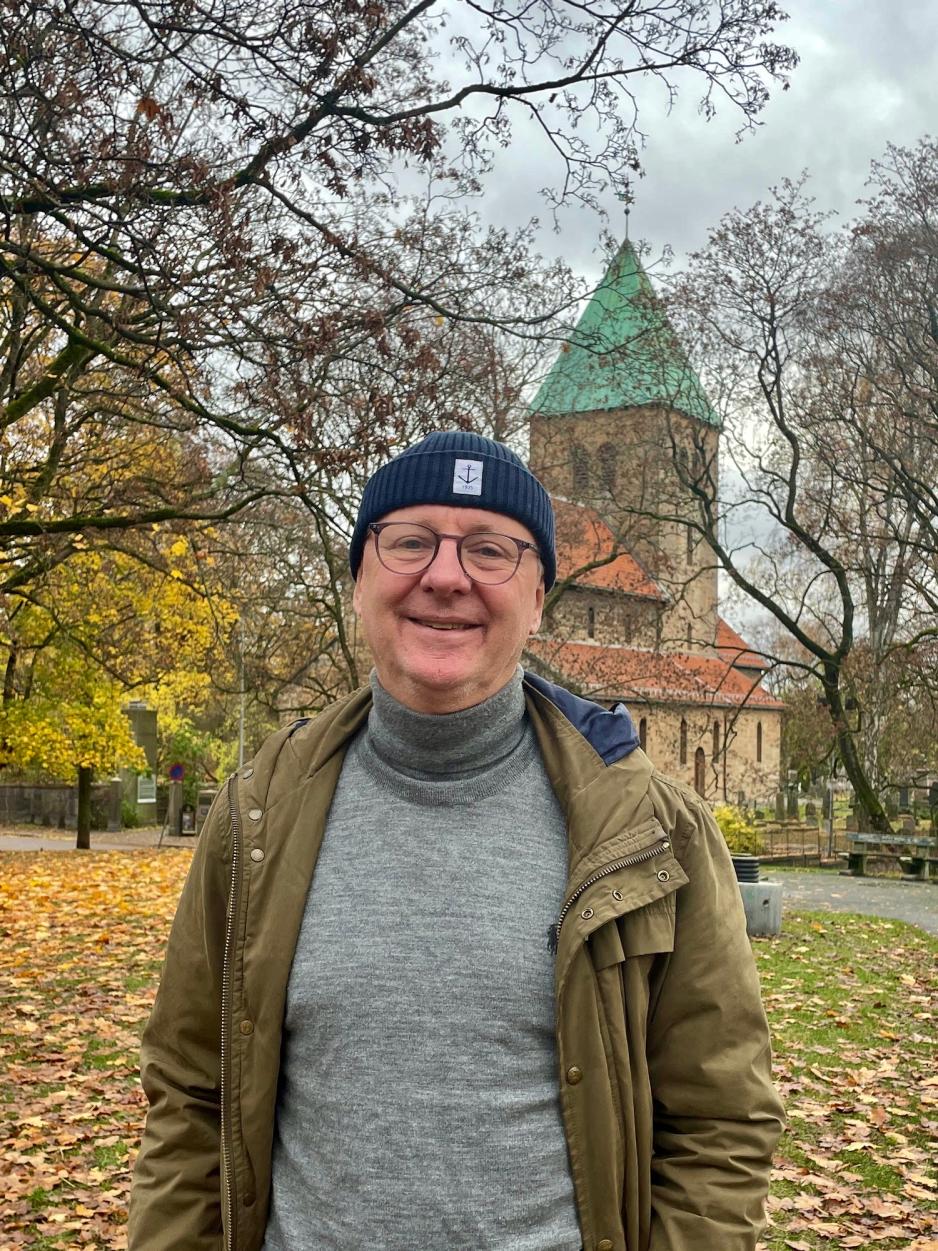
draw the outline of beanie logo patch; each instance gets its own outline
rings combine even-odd
[[[455,461],[452,491],[456,494],[478,496],[482,494],[483,463],[475,460],[457,458]]]

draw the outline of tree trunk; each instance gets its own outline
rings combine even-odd
[[[858,753],[854,734],[848,726],[847,715],[839,685],[839,669],[826,667],[823,685],[835,730],[837,747],[846,775],[853,786],[859,808],[866,814],[871,832],[887,835],[893,833],[891,824],[883,806],[869,778]]]
[[[15,682],[18,657],[18,650],[15,644],[11,644],[9,650],[4,676],[3,693],[3,707],[9,705],[13,700],[15,692]]]
[[[91,790],[93,771],[89,766],[78,766],[78,796],[77,833],[76,848],[81,849],[90,849],[91,813]]]

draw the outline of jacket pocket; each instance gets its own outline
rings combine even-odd
[[[669,953],[673,951],[674,945],[676,893],[670,893],[647,904],[643,907],[618,918],[617,926],[624,957]]]
[[[592,933],[589,940],[593,967],[598,972],[614,964],[620,964],[628,957],[669,953],[674,950],[675,894],[670,893],[637,909],[611,919]]]

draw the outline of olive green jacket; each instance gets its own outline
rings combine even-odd
[[[548,683],[526,681],[527,702],[547,772],[566,816],[569,836],[569,891],[556,931],[556,1019],[559,1092],[584,1251],[753,1251],[761,1230],[771,1155],[781,1128],[782,1108],[771,1084],[769,1038],[738,889],[724,842],[705,804],[685,788],[658,774],[641,751],[601,753],[545,693]],[[172,927],[161,985],[142,1043],[141,1076],[150,1107],[133,1181],[128,1251],[258,1251],[264,1240],[285,994],[308,888],[347,743],[367,718],[371,692],[363,689],[309,722],[275,733],[220,794],[202,833]]]

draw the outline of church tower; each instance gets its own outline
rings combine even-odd
[[[538,391],[530,410],[530,459],[532,469],[554,495],[593,507],[665,592],[669,601],[661,617],[660,648],[671,651],[712,650],[717,632],[717,567],[711,548],[686,522],[700,518],[717,496],[719,421],[672,329],[630,242],[626,239]]]

